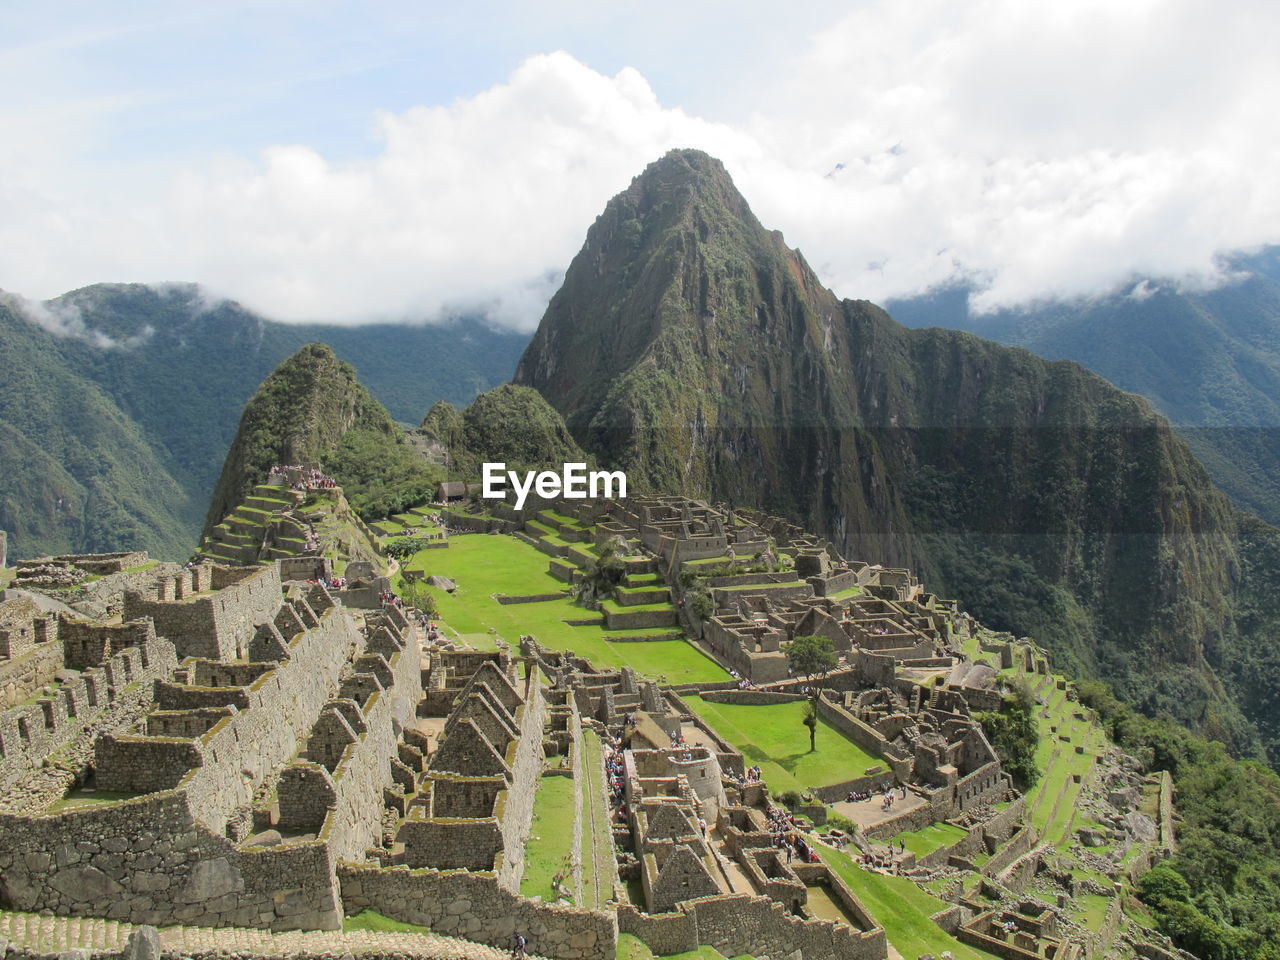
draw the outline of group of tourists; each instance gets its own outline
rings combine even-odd
[[[782,851],[788,864],[794,860],[804,863],[818,863],[820,859],[817,853],[798,831],[792,830],[776,833],[774,837],[775,846]]]
[[[290,485],[292,489],[302,491],[328,489],[333,489],[339,486],[335,479],[314,468],[306,468],[301,465],[277,465],[270,468],[271,477],[293,475],[297,477]]]
[[[609,783],[614,808],[625,806],[624,797],[624,784],[625,768],[621,751],[611,737],[610,742],[604,744],[606,773]]]

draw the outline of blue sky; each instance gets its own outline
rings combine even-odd
[[[19,3],[0,5],[0,288],[43,299],[87,282],[194,280],[282,320],[434,319],[464,309],[488,309],[497,321],[529,328],[602,204],[666,148],[698,145],[721,157],[765,225],[781,228],[840,295],[881,299],[965,276],[985,287],[979,307],[1123,289],[1142,273],[1181,282],[1214,283],[1217,252],[1280,240],[1280,189],[1256,171],[1276,168],[1280,144],[1273,104],[1280,99],[1276,5],[1251,1],[1213,6],[1181,0],[1065,0],[1049,5],[1010,0],[879,0],[857,4],[607,3]]]

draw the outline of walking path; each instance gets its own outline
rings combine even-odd
[[[595,909],[605,909],[606,904],[614,895],[613,885],[616,869],[610,814],[609,793],[604,766],[602,744],[594,730],[583,729],[581,741],[584,749],[583,766],[583,816],[581,820],[581,855],[583,871],[583,905]]]

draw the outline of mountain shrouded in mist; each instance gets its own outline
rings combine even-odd
[[[1089,301],[1052,303],[979,314],[969,310],[969,289],[958,286],[887,304],[894,317],[911,327],[942,326],[965,330],[1054,359],[1073,359],[1124,388],[1143,395],[1172,422],[1215,480],[1235,501],[1273,524],[1280,523],[1280,247],[1272,246],[1255,253],[1235,255],[1225,264],[1234,281],[1212,290],[1180,289],[1177,283],[1152,277],[1130,283],[1125,291]]]
[[[1277,741],[1263,698],[1225,690],[1219,674],[1235,671],[1244,657],[1277,659],[1265,627],[1275,608],[1264,597],[1268,563],[1257,563],[1259,541],[1270,542],[1276,532],[1262,524],[1242,538],[1237,514],[1186,446],[1146,402],[1070,362],[1052,362],[957,331],[907,329],[870,303],[836,300],[781,235],[761,227],[718,160],[684,149],[651,164],[596,220],[517,368],[516,381],[537,388],[563,415],[575,438],[604,465],[626,469],[633,488],[680,492],[779,511],[830,538],[853,557],[913,566],[936,591],[958,598],[989,626],[1035,635],[1083,673],[1106,676],[1126,698],[1150,710],[1166,710],[1247,752],[1257,747],[1257,725],[1274,752]],[[1247,606],[1256,623],[1246,630],[1235,615]]]
[[[0,463],[0,529],[8,530],[11,555],[29,558],[43,553],[138,547],[168,559],[185,559],[196,545],[212,491],[246,401],[278,364],[309,342],[324,341],[357,369],[365,384],[397,420],[416,424],[439,399],[463,405],[508,377],[528,336],[467,319],[442,325],[378,324],[355,327],[284,324],[267,320],[230,301],[212,301],[194,284],[101,284],[72,292],[45,304],[25,305],[13,299],[0,306]]]

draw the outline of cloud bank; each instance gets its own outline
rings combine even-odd
[[[1280,25],[1280,7],[1255,1],[1214,8],[1187,0],[1069,1],[1048,5],[989,0],[961,5],[932,0],[870,3],[820,32],[787,63],[758,66],[777,71],[776,83],[745,120],[725,124],[664,105],[636,69],[603,76],[565,52],[529,56],[502,84],[450,103],[379,114],[373,155],[336,162],[306,144],[279,144],[254,157],[230,156],[122,189],[101,203],[49,180],[13,177],[0,190],[0,285],[45,297],[96,280],[193,279],[275,319],[344,322],[438,318],[479,311],[518,329],[533,327],[596,214],[643,166],[672,147],[697,146],[722,159],[763,223],[782,230],[841,296],[882,300],[957,279],[978,283],[977,309],[1108,292],[1146,275],[1208,285],[1221,280],[1218,254],[1280,240],[1280,128],[1272,116],[1280,95],[1280,62],[1268,45]],[[0,152],[0,171],[16,159]]]

